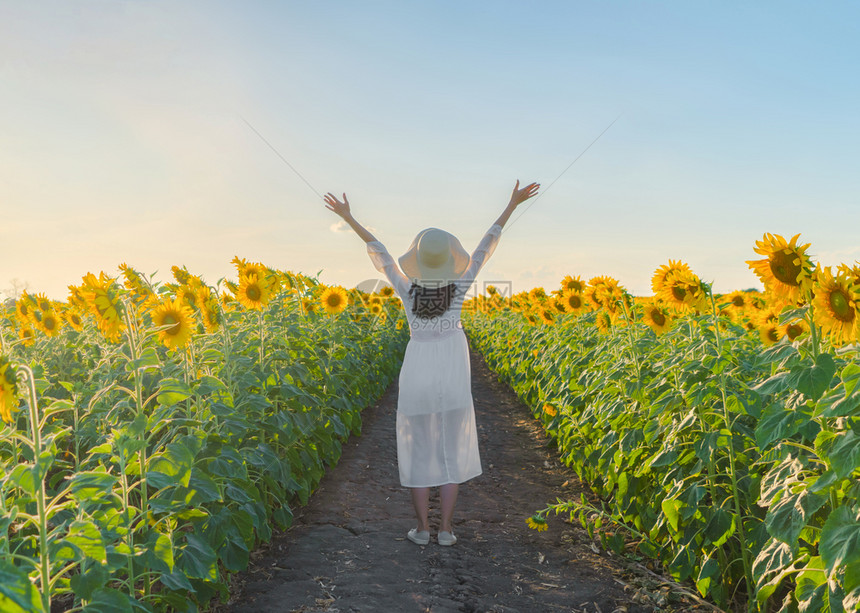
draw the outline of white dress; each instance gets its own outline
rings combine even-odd
[[[463,302],[478,273],[494,251],[501,235],[502,225],[494,224],[477,245],[467,269],[459,279],[453,280],[458,290],[449,308],[440,316],[423,319],[412,313],[411,280],[404,274],[380,241],[367,242],[367,251],[376,269],[385,275],[404,305],[410,333],[399,377],[399,389],[396,422],[397,455],[401,484],[406,487],[430,487],[466,481],[482,474],[471,388],[471,375],[468,345],[460,318]]]

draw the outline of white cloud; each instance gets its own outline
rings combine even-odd
[[[854,248],[850,249],[845,249],[841,250],[820,252],[814,259],[824,266],[837,266],[840,264],[846,264],[850,266],[860,260],[860,248]]]
[[[344,233],[348,234],[353,231],[350,225],[346,221],[341,218],[337,221],[331,224],[328,228],[334,233]],[[376,234],[377,230],[374,226],[366,225],[365,228],[372,234]]]

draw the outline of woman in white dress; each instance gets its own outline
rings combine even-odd
[[[459,319],[464,298],[480,270],[495,250],[503,227],[519,204],[536,195],[540,185],[533,183],[521,189],[517,180],[507,207],[481,240],[470,257],[456,237],[440,229],[429,227],[418,234],[407,252],[398,259],[399,268],[383,244],[353,218],[345,192],[342,202],[329,192],[325,197],[327,208],[342,217],[366,243],[368,253],[375,267],[384,274],[405,306],[410,335],[399,377],[399,390],[396,423],[398,464],[401,484],[411,490],[418,525],[406,534],[410,541],[423,545],[429,544],[428,508],[431,487],[440,487],[441,525],[436,539],[440,545],[453,545],[456,541],[453,531],[453,513],[460,484],[481,474],[481,468],[472,395],[468,344]]]

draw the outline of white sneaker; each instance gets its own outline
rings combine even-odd
[[[430,538],[429,531],[419,531],[415,528],[409,530],[407,537],[410,541],[419,545],[428,545]]]
[[[440,531],[437,537],[439,545],[445,546],[449,546],[454,545],[457,541],[457,537],[451,532],[444,531]]]

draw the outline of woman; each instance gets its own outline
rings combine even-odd
[[[470,257],[455,236],[436,228],[427,228],[418,234],[407,252],[399,258],[399,269],[383,244],[353,218],[345,192],[342,202],[329,192],[324,199],[328,208],[343,218],[367,244],[368,253],[375,267],[386,276],[405,306],[410,335],[401,367],[396,421],[398,466],[402,485],[410,489],[418,525],[406,534],[410,541],[424,546],[429,543],[428,507],[431,487],[440,487],[441,523],[437,538],[439,545],[452,546],[457,540],[453,532],[453,513],[460,484],[481,474],[471,383],[469,352],[460,317],[464,297],[480,270],[495,250],[504,225],[518,205],[536,195],[540,184],[533,183],[521,189],[517,180],[507,207],[481,240]]]

